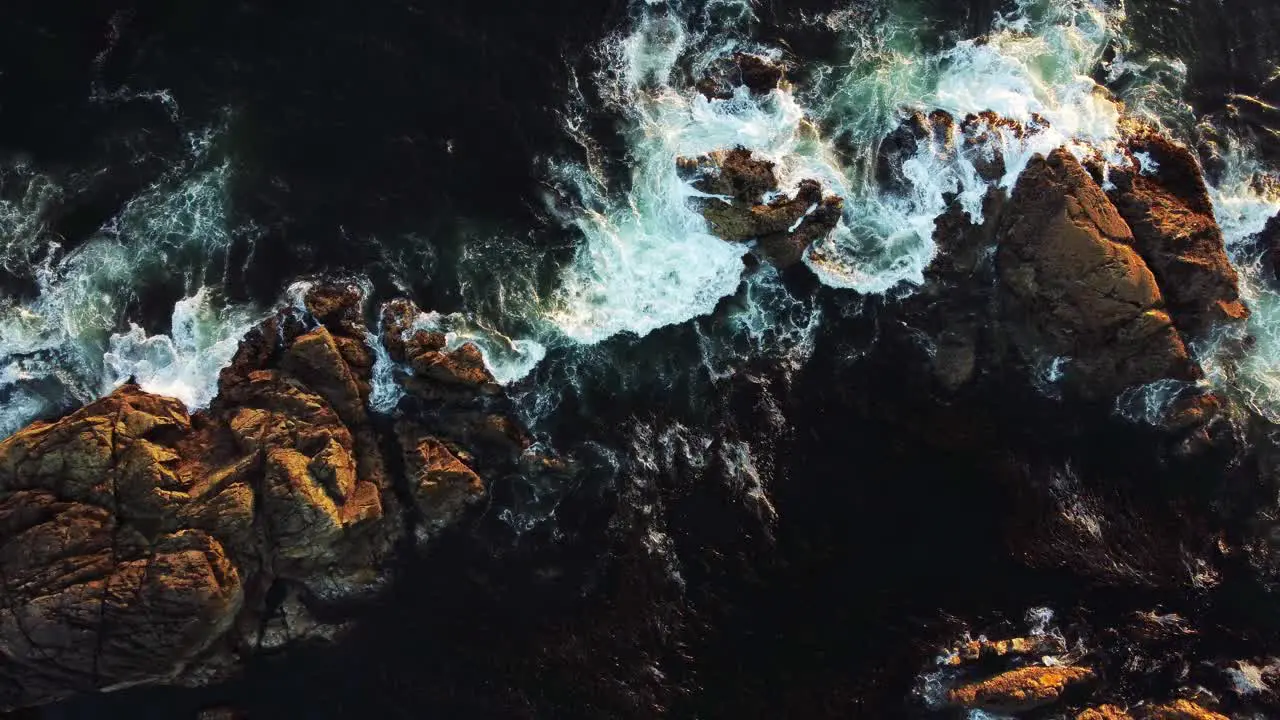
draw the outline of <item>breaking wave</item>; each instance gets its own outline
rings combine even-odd
[[[832,234],[814,246],[804,260],[826,285],[875,294],[921,282],[934,253],[932,227],[954,193],[977,222],[988,185],[974,164],[984,158],[936,147],[907,160],[903,169],[910,183],[903,193],[884,192],[874,176],[880,141],[912,111],[946,110],[959,118],[989,110],[1041,130],[1024,136],[1006,128],[990,128],[1006,164],[998,184],[1010,188],[1031,156],[1065,145],[1078,154],[1114,155],[1121,109],[1110,94],[1090,78],[1123,21],[1123,12],[1086,2],[1056,3],[1025,0],[1010,15],[998,17],[989,37],[960,41],[942,52],[926,53],[919,46],[927,20],[905,2],[875,20],[869,15],[852,24],[834,16],[810,19],[845,31],[846,62],[809,68],[817,81],[802,92],[785,85],[761,97],[741,87],[731,99],[707,99],[692,86],[710,67],[740,51],[783,61],[782,51],[749,39],[755,19],[750,3],[638,3],[632,27],[601,44],[602,68],[595,79],[604,100],[620,117],[631,170],[627,188],[610,187],[597,162],[559,163],[552,168],[557,183],[572,188],[581,207],[567,219],[583,236],[576,257],[563,274],[549,318],[568,338],[590,344],[624,331],[640,335],[710,313],[721,299],[734,293],[742,280],[742,246],[716,239],[687,200],[701,193],[677,175],[675,158],[740,146],[777,163],[782,189],[793,190],[802,178],[814,178],[845,200],[844,218]],[[571,113],[567,128],[590,151],[590,139],[581,140],[582,117]],[[1153,81],[1136,83],[1133,92],[1145,92]]]
[[[0,242],[9,272],[34,278],[35,294],[27,299],[0,299],[0,425],[0,434],[7,435],[35,419],[91,401],[132,377],[145,389],[178,397],[194,409],[205,405],[215,393],[218,372],[231,357],[241,336],[258,318],[254,308],[233,305],[217,299],[228,251],[235,235],[227,220],[227,184],[232,172],[230,162],[217,156],[216,143],[223,129],[215,128],[189,136],[190,155],[137,195],[82,245],[66,248],[42,234],[45,199],[63,192],[55,179],[23,167],[29,188],[18,202],[4,205]],[[183,296],[174,306],[169,331],[149,333],[131,315],[152,287],[179,288]]]
[[[996,14],[990,33],[930,51],[923,46],[932,22],[915,3],[898,0],[877,12],[849,7],[805,20],[842,34],[843,56],[838,63],[805,66],[811,81],[802,91],[785,85],[761,97],[741,88],[729,99],[708,99],[692,87],[697,79],[738,51],[787,62],[782,50],[752,41],[753,5],[740,2],[636,2],[631,26],[602,42],[596,86],[605,103],[620,117],[630,172],[624,187],[611,187],[580,113],[569,113],[566,129],[586,149],[587,161],[552,164],[553,180],[576,196],[575,211],[562,215],[582,236],[575,258],[564,273],[546,316],[562,336],[587,345],[624,332],[642,336],[659,328],[710,315],[726,297],[745,294],[747,304],[736,303],[736,325],[763,346],[770,333],[793,334],[798,330],[777,294],[742,269],[743,246],[718,240],[688,200],[700,193],[676,173],[676,159],[740,145],[776,163],[784,190],[811,176],[844,199],[844,216],[834,232],[811,247],[804,260],[824,285],[870,294],[911,291],[934,256],[934,221],[954,198],[979,223],[983,199],[991,185],[1011,189],[1030,157],[1064,146],[1079,158],[1128,163],[1118,151],[1127,117],[1146,122],[1191,145],[1198,121],[1184,97],[1187,69],[1180,60],[1139,52],[1127,37],[1124,5],[1100,0],[1018,0],[1008,13]],[[1237,142],[1221,180],[1211,190],[1231,258],[1241,275],[1242,291],[1254,314],[1248,329],[1255,341],[1240,364],[1227,363],[1223,341],[1196,348],[1214,383],[1238,392],[1271,418],[1280,416],[1280,299],[1254,238],[1280,207],[1250,149]],[[975,149],[927,143],[903,163],[904,187],[887,191],[875,176],[882,139],[914,112],[946,111],[958,120],[990,110],[1032,131],[985,124],[989,141]],[[724,376],[747,348],[721,338],[703,338],[704,362],[715,377]],[[1152,400],[1136,389],[1121,401],[1127,414],[1148,415]],[[992,181],[978,171],[996,152],[1004,171]]]

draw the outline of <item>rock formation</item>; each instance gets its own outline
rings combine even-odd
[[[37,423],[0,443],[0,706],[11,708],[43,703],[74,693],[148,683],[202,684],[232,674],[250,653],[332,635],[337,628],[318,619],[371,596],[383,588],[406,526],[423,542],[455,524],[487,490],[484,472],[514,467],[529,442],[516,422],[496,408],[501,394],[473,345],[446,351],[443,336],[425,331],[387,334],[395,359],[411,367],[402,378],[410,395],[434,406],[430,411],[402,415],[393,434],[403,458],[384,458],[387,436],[366,409],[373,382],[374,351],[367,344],[360,291],[345,285],[318,285],[305,293],[305,311],[285,309],[249,333],[219,380],[219,393],[209,409],[190,416],[179,400],[148,394],[132,383],[56,422]],[[389,327],[407,318],[395,308],[417,313],[407,302],[388,306]],[[387,469],[403,465],[404,485]],[[413,509],[402,509],[400,497],[411,498]]]
[[[1003,216],[996,260],[1001,286],[1001,309],[1012,348],[1030,365],[1056,357],[1071,358],[1064,381],[1083,397],[1094,399],[1114,398],[1122,389],[1163,379],[1194,380],[1198,373],[1165,307],[1164,296],[1152,273],[1134,247],[1133,233],[1089,173],[1068,153],[1059,149],[1046,158],[1033,159],[1020,178]]]
[[[1132,166],[1108,168],[1115,187],[1104,192],[1101,166],[1087,168],[1064,148],[1030,160],[1010,192],[993,184],[983,200],[983,222],[976,224],[956,200],[936,221],[933,239],[939,251],[925,273],[926,283],[901,305],[904,321],[929,350],[921,358],[943,399],[978,390],[974,381],[1017,382],[1107,408],[1118,408],[1162,428],[1192,455],[1215,443],[1208,428],[1221,417],[1222,401],[1198,383],[1203,375],[1188,346],[1248,317],[1198,165],[1188,151],[1139,127],[1126,144]],[[1023,125],[989,113],[970,115],[957,125],[948,113],[910,113],[879,147],[876,176],[888,193],[905,189],[904,163],[927,148],[936,155],[963,153],[988,183],[1006,176],[1003,154],[1008,145],[1045,130],[1043,119]]]
[[[823,196],[821,185],[813,180],[802,180],[793,198],[784,196],[766,201],[766,196],[780,190],[774,163],[753,157],[751,152],[742,147],[726,151],[719,151],[694,159],[682,158],[677,161],[682,174],[693,182],[695,188],[708,196],[695,198],[695,204],[706,219],[712,233],[728,241],[741,242],[756,239],[756,251],[778,267],[788,267],[799,262],[808,246],[832,231],[840,220],[843,203],[838,196]]]
[[[395,300],[382,307],[383,342],[397,365],[396,380],[408,395],[402,403],[411,408],[396,422],[395,433],[407,485],[417,513],[416,536],[423,541],[456,522],[469,508],[486,499],[491,481],[518,475],[525,481],[536,483],[547,477],[564,478],[573,472],[568,464],[534,445],[531,437],[515,416],[510,402],[485,365],[480,349],[474,344],[465,342],[450,350],[445,335],[422,326],[420,310],[408,300]]]
[[[1150,131],[1131,138],[1126,145],[1131,157],[1140,158],[1135,167],[1118,167],[1109,174],[1115,187],[1109,194],[1120,214],[1132,229],[1133,245],[1143,258],[1163,290],[1168,309],[1179,329],[1193,338],[1203,337],[1217,325],[1242,321],[1249,315],[1239,296],[1237,275],[1226,254],[1222,234],[1214,217],[1212,204],[1198,164],[1189,151]]]
[[[1088,668],[1065,666],[1030,666],[1009,671],[983,681],[961,686],[950,691],[947,698],[950,703],[965,708],[1000,713],[1017,713],[1036,709],[1057,702],[1069,687],[1087,681],[1095,676]]]

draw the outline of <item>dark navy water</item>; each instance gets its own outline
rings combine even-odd
[[[996,526],[969,520],[1013,511],[1017,504],[988,481],[1002,451],[928,453],[895,367],[848,363],[879,336],[874,312],[861,314],[799,273],[787,287],[832,318],[803,374],[762,361],[730,382],[712,383],[700,367],[696,330],[689,324],[604,344],[589,372],[571,350],[556,352],[531,381],[574,388],[541,430],[592,468],[588,482],[563,492],[554,520],[520,539],[496,516],[443,543],[414,566],[357,635],[345,643],[256,660],[239,681],[202,691],[132,690],[47,708],[32,718],[192,717],[199,708],[227,704],[258,717],[583,717],[906,717],[912,679],[950,612],[1049,604],[1105,608],[1112,598],[1049,571],[1028,571]],[[294,278],[320,272],[368,276],[381,296],[408,291],[424,306],[448,312],[495,299],[504,263],[539,266],[535,280],[547,286],[580,241],[547,210],[545,160],[583,152],[565,132],[564,111],[581,91],[587,125],[618,175],[629,159],[590,81],[598,42],[628,19],[623,1],[451,2],[39,2],[23,0],[0,10],[0,165],[23,161],[58,177],[66,191],[42,216],[41,236],[74,249],[190,154],[190,136],[216,127],[215,154],[231,163],[227,189],[232,241],[199,278],[230,298],[270,306]],[[1181,59],[1189,66],[1187,98],[1199,113],[1219,111],[1237,94],[1280,102],[1272,74],[1280,55],[1280,6],[1266,0],[1131,0],[1132,42]],[[805,19],[834,8],[823,0],[761,2],[759,35],[806,59],[840,61],[837,37]],[[174,302],[190,293],[191,277],[159,268],[122,307],[120,320],[166,332]],[[766,523],[730,490],[736,469],[712,459],[736,441],[752,443],[781,521]],[[986,32],[997,2],[921,2],[936,31],[925,44]],[[656,503],[664,509],[682,572],[675,581],[636,539],[649,531],[635,508]],[[1258,604],[1246,592],[1186,607],[1229,625]],[[19,299],[36,293],[38,264],[0,266],[0,292]],[[1244,644],[1264,646],[1280,628],[1261,613],[1240,623],[1256,628]],[[1234,118],[1260,135],[1275,128],[1266,114]],[[497,489],[503,503],[519,506],[520,488]],[[1146,597],[1117,598],[1117,607],[1139,607]],[[1060,449],[1044,441],[1046,466]]]

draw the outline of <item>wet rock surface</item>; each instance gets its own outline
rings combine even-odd
[[[1059,700],[1068,689],[1093,678],[1093,672],[1086,668],[1069,666],[1063,667],[1032,666],[1006,672],[983,681],[956,688],[948,692],[948,702],[961,707],[1000,713],[1014,713],[1032,710],[1050,705]]]
[[[1236,272],[1226,255],[1222,234],[1214,218],[1213,209],[1198,163],[1189,151],[1155,134],[1144,134],[1130,140],[1127,149],[1131,156],[1140,157],[1135,168],[1122,168],[1110,175],[1116,188],[1109,193],[1119,212],[1132,229],[1135,247],[1149,266],[1164,292],[1169,311],[1180,329],[1191,337],[1203,337],[1216,327],[1245,320],[1249,312],[1240,299]]]
[[[472,345],[450,352],[432,337],[410,337],[404,346],[413,350],[411,391],[433,403],[444,397],[469,409],[443,419],[433,412],[402,420],[394,433],[376,424],[367,410],[374,358],[363,317],[363,293],[354,286],[316,285],[305,292],[305,311],[283,310],[249,333],[220,379],[219,394],[209,409],[190,416],[181,402],[128,385],[56,422],[35,424],[0,443],[0,564],[4,578],[0,630],[0,704],[10,708],[42,703],[73,693],[149,683],[201,685],[231,676],[254,654],[313,640],[332,640],[354,607],[384,591],[406,527],[421,543],[457,524],[487,485],[467,463],[488,467],[515,463],[506,457],[490,462],[485,454],[496,445],[517,456],[527,444],[514,421],[467,405],[496,388]],[[383,449],[395,441],[403,453],[394,478]]]
[[[1125,388],[1162,379],[1192,380],[1198,375],[1184,343],[1165,308],[1164,296],[1151,271],[1134,248],[1133,232],[1082,166],[1066,151],[1056,151],[1046,158],[1031,161],[1019,180],[1002,221],[996,262],[1001,283],[1002,316],[1009,329],[1013,349],[1024,357],[1028,365],[1058,357],[1071,358],[1073,364],[1064,381],[1087,397],[1113,397]]]
[[[733,242],[757,241],[756,251],[768,261],[781,268],[793,266],[800,261],[809,245],[831,232],[840,220],[843,203],[838,196],[824,196],[821,185],[813,180],[802,180],[793,196],[782,195],[766,200],[781,190],[773,162],[757,158],[743,147],[691,159],[682,158],[677,161],[682,174],[693,182],[696,189],[712,197],[695,198],[693,202],[707,220],[711,232],[722,239]]]

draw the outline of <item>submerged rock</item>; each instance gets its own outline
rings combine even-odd
[[[936,110],[928,114],[918,111],[911,111],[895,129],[882,139],[876,154],[876,181],[886,190],[893,192],[905,192],[911,184],[904,171],[904,163],[920,154],[923,147],[928,146],[933,152],[946,153],[954,151],[955,141],[955,121],[951,114],[941,110]]]
[[[844,202],[837,196],[824,196],[820,184],[812,179],[801,181],[794,196],[766,197],[779,191],[774,163],[756,158],[743,147],[691,159],[678,159],[680,171],[693,182],[695,188],[711,197],[694,198],[694,202],[707,221],[712,233],[727,241],[740,242],[757,239],[756,252],[778,267],[788,267],[799,262],[808,246],[833,231],[841,217]]]
[[[1269,219],[1259,237],[1262,244],[1262,250],[1270,258],[1270,265],[1276,277],[1280,279],[1280,214]]]

